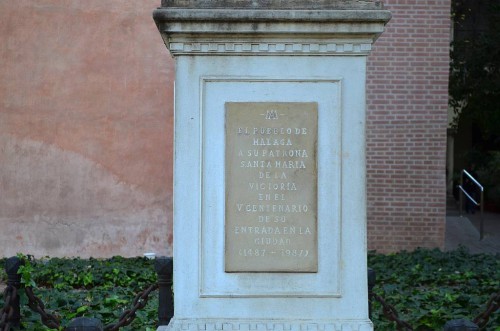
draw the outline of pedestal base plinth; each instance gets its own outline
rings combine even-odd
[[[173,318],[168,326],[161,326],[156,331],[251,331],[342,331],[373,331],[373,326],[371,320],[326,320],[318,321],[295,319],[297,320],[265,319],[248,319],[179,319]]]

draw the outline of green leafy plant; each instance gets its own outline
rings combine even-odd
[[[121,314],[126,310],[131,308],[132,302],[137,293],[156,281],[157,276],[154,270],[154,261],[143,258],[132,258],[114,257],[109,259],[49,258],[33,259],[28,256],[18,255],[25,263],[19,270],[22,284],[26,286],[32,286],[35,293],[43,302],[47,311],[59,316],[62,327],[68,325],[71,320],[77,317],[92,317],[99,318],[105,325],[117,322]],[[157,320],[158,296],[157,291],[151,293],[149,301],[145,308],[137,313],[137,317],[131,325],[121,330],[155,330]],[[27,305],[28,298],[22,290],[20,296],[22,312],[22,325],[25,329],[37,331],[48,330],[41,322],[38,314],[31,311]],[[2,258],[0,262],[0,279],[6,282],[7,278],[4,269],[6,259]],[[0,306],[3,306],[3,298],[0,298]]]
[[[395,254],[385,255],[369,253],[369,266],[377,272],[377,284],[374,291],[395,307],[400,314],[400,318],[408,322],[417,330],[440,330],[448,320],[463,318],[472,320],[486,308],[486,304],[491,295],[500,291],[500,261],[498,256],[481,254],[477,255],[470,255],[465,248],[450,252],[442,252],[438,250],[431,250],[419,249],[413,252],[402,252]],[[377,330],[396,330],[395,323],[389,321],[383,316],[380,304],[374,302],[372,319]],[[500,326],[500,317],[498,311],[491,319],[486,330],[495,330],[495,326]]]
[[[377,281],[374,291],[397,309],[401,319],[406,321],[417,330],[441,330],[446,321],[459,318],[473,319],[484,310],[489,297],[500,289],[500,256],[480,254],[472,256],[464,248],[451,252],[443,252],[436,250],[419,249],[413,252],[403,252],[386,255],[370,252],[368,256],[369,266],[377,272]],[[73,318],[82,316],[99,318],[105,325],[117,322],[121,314],[131,307],[132,302],[138,292],[157,280],[152,260],[140,258],[130,258],[114,257],[106,260],[92,259],[73,259],[47,258],[28,261],[31,268],[31,278],[26,278],[26,282],[34,281],[38,287],[34,288],[36,295],[42,299],[47,309],[61,317],[61,325],[66,326]],[[155,330],[157,321],[158,293],[153,291],[145,308],[138,311],[137,316],[133,323],[121,330]],[[28,309],[26,296],[21,291],[22,311],[22,322],[25,329],[34,331],[47,330],[40,321],[40,316]],[[396,330],[395,324],[384,317],[380,304],[374,303],[372,307],[372,320],[376,330]],[[499,331],[500,315],[497,311],[491,318],[486,330]],[[3,268],[5,258],[0,263]],[[1,306],[4,298],[0,298]]]
[[[467,33],[462,36],[457,35],[452,43],[451,52],[449,90],[450,99],[449,103],[456,115],[453,126],[457,128],[470,122],[475,124],[480,130],[484,139],[489,139],[493,136],[498,136],[498,128],[500,124],[500,110],[497,105],[500,95],[500,28],[498,24],[500,17],[500,4],[496,1],[482,1],[482,5],[485,9],[479,21],[485,21],[484,27],[480,28],[478,24],[471,25],[470,21],[474,15],[480,15],[473,10],[475,6],[474,1],[452,0],[452,19],[456,27],[463,26],[461,30],[468,31],[475,28],[474,33]]]
[[[17,256],[22,260],[23,264],[19,267],[18,272],[19,275],[21,275],[21,284],[22,284],[27,287],[36,287],[36,283],[34,279],[33,280],[34,269],[32,265],[31,264],[31,258],[22,254],[18,254]]]

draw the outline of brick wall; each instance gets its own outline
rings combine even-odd
[[[444,247],[445,216],[445,168],[448,88],[448,75],[450,31],[450,0],[385,0],[384,5],[394,14],[385,31],[376,43],[368,62],[367,103],[367,163],[368,185],[368,248],[382,252],[403,250],[412,250],[418,247]]]

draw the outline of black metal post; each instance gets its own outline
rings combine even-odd
[[[104,329],[101,321],[100,320],[95,318],[79,317],[72,320],[68,326],[65,330],[66,331],[103,331]]]
[[[376,274],[374,270],[370,268],[368,268],[368,297],[369,317],[371,320],[372,310],[372,295],[371,295],[376,282]]]
[[[159,300],[158,317],[159,319],[158,326],[168,325],[171,319],[174,315],[173,294],[172,290],[173,278],[173,259],[170,257],[159,257],[155,259],[155,269],[157,273],[158,278],[159,292]]]
[[[5,270],[8,277],[7,282],[7,286],[11,286],[17,289],[16,294],[11,300],[11,306],[13,310],[11,317],[7,321],[11,326],[15,327],[19,327],[21,318],[20,311],[20,304],[19,291],[21,284],[21,275],[18,274],[18,271],[23,262],[18,256],[7,258],[5,265]]]
[[[444,327],[444,331],[479,331],[479,327],[474,323],[468,320],[462,319],[459,319],[455,320],[447,321]]]

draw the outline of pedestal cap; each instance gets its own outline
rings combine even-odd
[[[301,39],[313,40],[312,52],[320,55],[343,52],[357,54],[356,50],[351,52],[349,47],[336,47],[340,39],[342,44],[360,44],[359,52],[365,53],[371,49],[371,44],[384,31],[384,27],[391,17],[390,12],[384,9],[382,3],[377,1],[343,0],[339,1],[325,0],[163,0],[161,7],[154,11],[153,16],[165,43],[173,55],[192,54],[220,54],[235,53],[267,55],[292,54],[300,55],[305,54],[297,47],[289,47],[286,52],[286,42],[302,44]],[[256,40],[265,44],[264,47],[252,47]],[[270,45],[271,51],[260,51]],[[354,39],[358,40],[354,43],[349,41]]]

